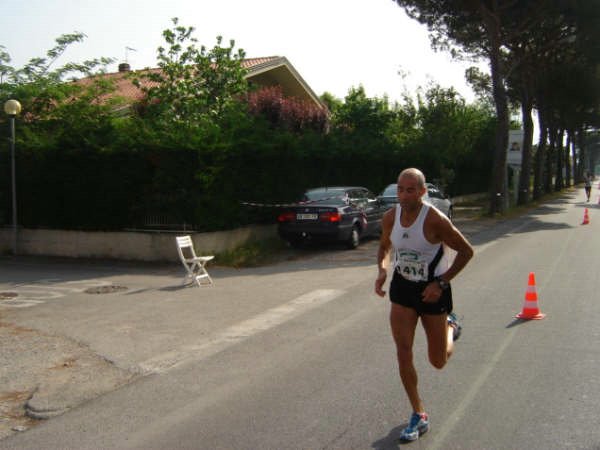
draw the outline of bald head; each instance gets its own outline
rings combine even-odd
[[[424,175],[419,169],[413,168],[407,168],[400,173],[398,177],[398,182],[402,178],[411,178],[416,180],[419,188],[424,188],[426,180]]]

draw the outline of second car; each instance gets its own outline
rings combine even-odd
[[[426,183],[427,190],[423,198],[424,201],[436,207],[450,219],[452,220],[453,216],[453,206],[452,202],[443,192],[439,187],[431,183]],[[398,203],[397,190],[397,184],[394,183],[387,186],[378,197],[378,198],[388,209]]]

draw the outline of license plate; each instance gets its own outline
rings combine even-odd
[[[308,214],[304,213],[300,213],[298,214],[297,215],[297,220],[315,220],[318,218],[318,214],[312,213]]]

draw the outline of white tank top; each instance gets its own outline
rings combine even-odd
[[[424,202],[416,219],[409,227],[403,227],[400,220],[401,212],[400,204],[396,206],[395,219],[390,238],[392,245],[392,260],[394,269],[400,273],[404,278],[413,281],[427,281],[429,278],[429,265],[434,259],[442,244],[441,243],[431,244],[425,237],[423,230],[424,222],[430,207],[430,205]],[[437,276],[442,274],[449,268],[449,259],[445,253],[435,268],[433,276]]]

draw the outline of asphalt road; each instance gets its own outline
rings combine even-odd
[[[388,302],[373,295],[375,241],[355,251],[317,252],[302,259],[261,268],[240,270],[216,268],[210,271],[216,283],[213,288],[179,288],[179,268],[57,264],[35,261],[1,261],[0,291],[21,290],[21,300],[38,300],[26,307],[1,307],[2,323],[54,337],[68,337],[69,342],[100,357],[115,372],[114,390],[107,387],[60,415],[0,441],[0,449],[100,449],[393,449],[411,411],[400,384],[387,320]],[[415,350],[421,392],[431,419],[431,431],[409,446],[422,449],[600,449],[600,429],[597,425],[600,408],[600,307],[598,303],[600,255],[600,206],[582,203],[580,192],[547,204],[525,216],[480,227],[471,236],[477,256],[453,284],[456,312],[464,319],[464,331],[449,365],[440,372],[427,364],[424,333],[418,332]],[[514,316],[522,310],[529,272],[535,273],[539,307],[547,317],[538,321],[520,321]],[[85,288],[102,284],[127,287],[124,291],[103,295],[87,294]],[[88,377],[96,383],[108,369],[104,367]],[[581,225],[585,207],[589,209],[590,225]],[[65,360],[78,365],[77,355]]]

